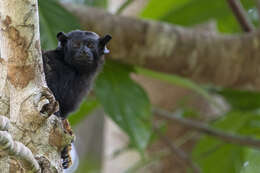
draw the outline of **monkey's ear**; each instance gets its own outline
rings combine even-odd
[[[113,38],[111,36],[107,34],[108,35],[106,35],[103,37],[99,38],[99,43],[102,48],[103,45],[103,47]]]
[[[104,48],[104,52],[102,53],[107,54],[109,53],[109,51],[106,47],[106,44],[113,38],[111,36],[107,34],[108,35],[106,35],[103,37],[99,38],[99,45],[103,50]]]
[[[57,37],[58,41],[62,43],[67,41],[68,37],[67,36],[64,32],[59,32],[57,35]]]

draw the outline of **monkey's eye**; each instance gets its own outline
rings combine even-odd
[[[81,46],[81,42],[77,41],[78,42],[73,42],[72,45],[74,48],[79,48]]]
[[[95,46],[93,42],[87,42],[86,45],[88,48],[94,48]]]

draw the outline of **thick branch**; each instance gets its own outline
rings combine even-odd
[[[246,11],[244,10],[240,2],[240,0],[227,0],[228,3],[241,27],[245,32],[252,32],[254,29],[254,27],[250,20],[248,19]]]
[[[204,83],[210,83],[227,87],[260,89],[260,79],[259,81],[260,72],[259,68],[260,62],[260,31],[249,34],[241,35],[220,35],[210,32],[200,31],[195,31],[164,23],[140,20],[112,15],[103,11],[91,8],[70,4],[66,7],[80,19],[82,25],[88,30],[93,30],[101,34],[109,33],[113,36],[113,40],[109,46],[111,50],[111,58],[125,63],[138,65],[155,70],[180,75],[189,78],[197,82]]]
[[[168,111],[156,108],[154,109],[154,113],[167,118],[187,127],[202,133],[204,133],[208,135],[216,137],[223,141],[235,144],[249,146],[255,148],[260,148],[260,140],[255,139],[250,137],[242,136],[237,135],[225,132],[215,129],[211,127],[206,124],[196,121],[194,121],[180,117],[176,116],[169,112]]]

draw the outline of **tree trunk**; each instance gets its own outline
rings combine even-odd
[[[50,91],[47,87],[44,77],[42,65],[39,28],[38,5],[37,0],[1,0],[0,3],[0,92],[0,152],[0,173],[15,172],[38,172],[42,171],[53,172],[62,172],[60,153],[64,146],[71,142],[73,136],[64,132],[61,120],[52,114],[58,109],[58,105]]]

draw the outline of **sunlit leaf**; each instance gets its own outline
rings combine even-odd
[[[159,3],[155,0],[151,0],[147,6],[141,14],[141,17],[159,20],[181,25],[186,26],[191,26],[209,21],[210,20],[216,20],[218,24],[219,30],[223,32],[236,32],[241,31],[239,24],[234,16],[232,11],[229,7],[226,0],[209,0],[211,1],[205,0],[166,0]],[[243,0],[242,2],[246,10],[252,9],[255,5],[254,0]]]
[[[150,0],[146,7],[143,10],[141,14],[141,17],[147,18],[160,20],[161,18],[171,11],[173,11],[181,7],[189,2],[193,1],[191,0],[168,0],[160,1],[158,4],[158,0]]]

